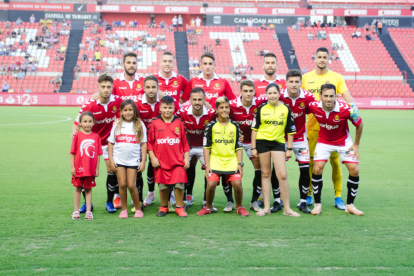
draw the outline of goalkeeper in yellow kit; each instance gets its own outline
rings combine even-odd
[[[320,100],[320,90],[322,85],[329,83],[335,85],[337,92],[353,109],[351,116],[358,116],[358,110],[345,82],[343,76],[328,69],[329,53],[327,48],[322,47],[317,49],[315,56],[316,69],[303,75],[302,88],[314,94],[316,100]],[[330,158],[330,162],[332,166],[332,180],[334,184],[335,194],[335,205],[338,209],[345,210],[345,205],[341,198],[342,184],[342,174],[339,156],[337,152],[333,152]],[[308,116],[306,125],[307,131],[307,135],[309,142],[310,160],[309,167],[311,177],[314,166],[313,160],[314,152],[318,137],[319,125],[314,116],[311,114]],[[310,182],[310,187],[307,199],[307,204],[309,205],[313,204],[311,195],[312,185]]]

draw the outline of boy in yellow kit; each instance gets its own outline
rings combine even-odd
[[[358,116],[358,110],[354,101],[354,100],[349,91],[343,76],[328,69],[329,53],[328,49],[322,47],[317,49],[315,56],[316,69],[303,75],[302,80],[302,88],[314,94],[316,100],[320,100],[319,94],[322,85],[329,83],[335,85],[338,94],[352,107],[353,111],[351,116]],[[329,159],[332,166],[332,180],[334,184],[335,194],[335,205],[338,209],[345,210],[345,205],[341,198],[342,184],[342,173],[340,165],[340,159],[338,153],[334,152]],[[307,131],[307,136],[309,141],[310,161],[309,165],[310,175],[312,176],[314,165],[313,160],[314,152],[318,137],[320,127],[314,116],[310,114],[307,119],[306,127]],[[307,201],[308,206],[313,204],[311,195],[312,189],[312,183],[310,185]]]

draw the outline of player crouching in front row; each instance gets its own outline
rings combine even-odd
[[[227,185],[229,184],[233,185],[237,208],[237,213],[242,216],[249,216],[249,214],[242,205],[243,191],[241,180],[243,173],[243,165],[242,161],[243,153],[243,147],[239,141],[241,134],[240,128],[237,123],[229,119],[230,107],[228,98],[224,97],[219,97],[216,101],[216,111],[218,114],[218,118],[210,122],[206,127],[203,140],[205,166],[205,170],[207,181],[206,200],[207,202],[205,207],[196,214],[200,216],[213,213],[213,207],[212,205],[215,194],[215,190],[219,183],[221,175],[225,175]]]
[[[168,201],[170,197],[169,185],[174,185],[175,189],[176,206],[175,213],[182,218],[188,216],[183,206],[183,199],[185,184],[187,181],[186,169],[189,169],[189,156],[190,148],[185,129],[184,124],[179,118],[174,115],[174,99],[170,96],[164,96],[161,101],[160,110],[162,114],[150,122],[149,126],[147,143],[149,156],[154,170],[155,183],[158,183],[161,203],[161,207],[157,213],[159,217],[165,216],[168,212]]]
[[[344,212],[360,216],[363,212],[355,208],[353,204],[356,196],[359,184],[359,145],[363,127],[362,120],[359,116],[351,119],[352,108],[346,103],[337,101],[336,88],[333,84],[325,84],[321,86],[321,101],[313,102],[309,105],[307,112],[314,115],[320,126],[319,137],[316,146],[314,156],[314,170],[312,176],[312,183],[315,202],[315,206],[311,213],[318,216],[321,212],[321,193],[323,184],[322,175],[325,164],[333,152],[337,152],[349,171],[349,176],[347,185],[348,189],[347,205]],[[353,144],[348,127],[348,121],[349,119],[356,128],[355,142]]]

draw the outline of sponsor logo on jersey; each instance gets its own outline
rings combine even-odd
[[[137,89],[139,90],[143,89],[142,88],[141,84],[137,84]]]
[[[303,102],[301,102],[299,106],[300,109],[304,109],[305,107],[305,103]]]
[[[112,111],[113,113],[117,112],[117,107],[115,106],[113,106]]]
[[[202,85],[195,84],[195,87],[203,87],[205,85],[201,84]]]
[[[187,124],[193,124],[193,122],[187,121],[183,121]]]
[[[281,113],[279,116],[280,119],[284,119],[286,116],[286,114],[285,113]]]
[[[104,123],[109,124],[114,121],[116,120],[116,116],[115,116],[111,118],[105,118],[99,121],[96,121],[96,124],[102,124]]]
[[[127,89],[127,87],[119,87],[119,89]]]
[[[333,120],[333,121],[338,122],[340,121],[339,117],[340,116],[336,115]]]
[[[213,94],[211,93],[206,93],[206,98],[209,99],[214,98],[218,98],[218,93]]]
[[[131,99],[135,101],[139,100],[137,99],[142,99],[138,97],[140,96],[133,95],[129,95],[131,96],[121,96],[122,101],[123,100],[127,99]]]
[[[319,123],[320,127],[326,128],[328,130],[334,130],[340,127],[338,126],[340,125],[331,126],[333,125],[324,124],[320,124]]]
[[[205,136],[203,139],[203,146],[207,146],[207,139]]]
[[[243,121],[237,121],[238,124],[243,125],[252,125],[252,121],[254,120],[247,120],[247,119]]]
[[[97,115],[102,113],[102,111],[98,112],[94,112],[93,115]]]
[[[234,112],[234,114],[243,114],[243,112]]]
[[[141,110],[140,113],[148,113],[150,111],[148,110]]]
[[[160,144],[167,144],[171,145],[178,144],[180,143],[180,139],[178,138],[172,138],[166,137],[168,138],[161,139],[157,139],[157,143]]]
[[[176,127],[174,132],[177,134],[179,134],[179,127]]]
[[[328,79],[327,81],[326,79],[325,84],[329,84],[330,83]]]
[[[234,143],[234,139],[215,139],[214,142],[218,144],[223,144],[225,145],[232,144]]]
[[[178,87],[178,82],[175,80],[172,85],[172,86],[177,87]]]
[[[231,130],[228,134],[228,136],[233,137],[234,136],[234,132],[232,131]]]
[[[304,113],[302,112],[300,113],[292,113],[293,117],[293,119],[295,119],[302,116]]]
[[[220,86],[217,82],[214,86],[214,89],[220,89]]]
[[[89,157],[94,159],[95,153],[93,150],[95,149],[94,142],[95,144],[95,140],[93,139],[86,139],[82,141],[80,147],[80,153],[82,158],[84,153]],[[88,148],[92,148],[91,150]]]
[[[204,132],[204,130],[191,130],[187,129],[187,132],[191,134],[200,135],[202,135]]]
[[[282,121],[270,120],[264,120],[265,125],[266,124],[270,124],[275,126],[279,125],[283,125],[283,122]]]
[[[315,114],[313,114],[317,117],[321,117],[322,118],[324,116]]]
[[[116,142],[119,143],[138,143],[135,135],[121,134],[120,135],[116,135]]]
[[[204,125],[208,125],[209,121],[207,120],[205,120]]]
[[[172,96],[177,95],[177,90],[172,91],[168,91],[166,90],[164,91],[163,91],[165,95],[170,96]]]
[[[291,125],[291,130],[292,132],[296,132],[296,127],[294,124],[292,127]]]

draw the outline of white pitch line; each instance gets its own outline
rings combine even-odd
[[[71,120],[71,118],[70,117],[54,115],[46,115],[28,114],[12,114],[6,113],[8,114],[0,114],[1,115],[9,115],[26,116],[24,115],[31,116],[41,116],[54,117],[65,118],[65,120],[53,121],[46,122],[32,123],[11,124],[0,124],[0,126],[5,126],[22,125],[29,125],[44,124],[48,124],[52,123],[63,122]]]

